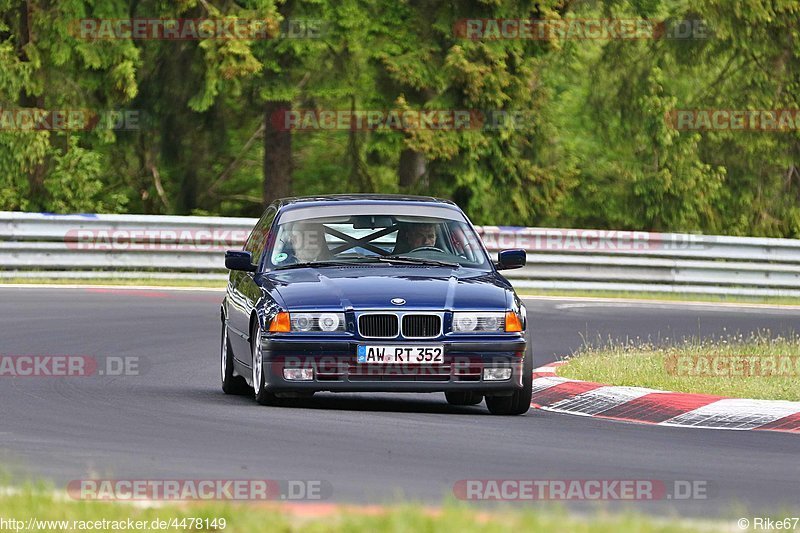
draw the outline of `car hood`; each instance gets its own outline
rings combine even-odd
[[[511,302],[510,287],[502,277],[492,272],[485,272],[466,268],[454,269],[446,267],[353,266],[348,267],[303,268],[271,273],[266,276],[267,283],[273,286],[288,309],[381,309],[506,309]],[[407,302],[400,307],[391,303],[392,298],[402,298]]]

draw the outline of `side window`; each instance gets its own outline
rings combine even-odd
[[[251,252],[254,265],[258,265],[265,248],[272,223],[278,211],[274,207],[270,206],[261,218],[256,224],[249,237],[243,250]]]

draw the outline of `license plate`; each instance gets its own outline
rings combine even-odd
[[[358,363],[372,364],[440,364],[444,362],[444,354],[443,346],[439,345],[435,346],[404,346],[382,345],[359,345],[357,348],[357,359]]]

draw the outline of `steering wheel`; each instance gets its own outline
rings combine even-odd
[[[437,247],[433,246],[424,246],[413,249],[408,252],[405,253],[412,253],[420,251],[434,251],[447,254],[447,252]]]

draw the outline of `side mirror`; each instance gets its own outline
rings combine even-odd
[[[498,260],[495,265],[498,270],[504,270],[520,268],[526,265],[527,257],[526,250],[521,249],[501,250],[498,255]]]
[[[252,264],[252,256],[250,252],[246,251],[234,250],[236,251],[226,251],[225,256],[225,264],[226,268],[236,271],[255,272],[257,267]]]

